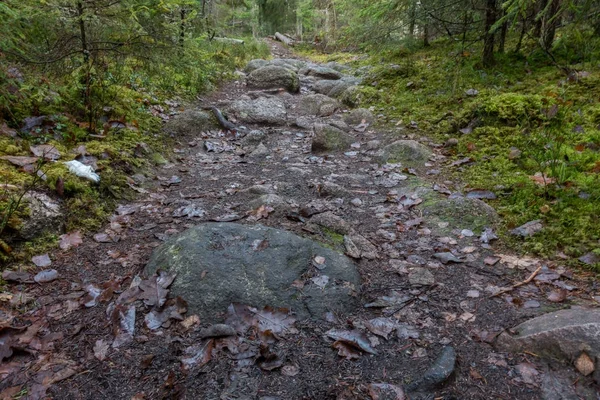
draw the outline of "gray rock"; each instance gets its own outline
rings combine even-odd
[[[349,196],[350,192],[343,187],[339,185],[332,182],[322,182],[318,187],[319,195],[322,197],[335,197],[339,198]]]
[[[364,121],[369,124],[372,124],[374,121],[374,116],[369,110],[362,108],[352,110],[350,113],[344,115],[344,121],[349,125],[353,126],[361,124]]]
[[[249,74],[254,71],[260,68],[267,66],[269,63],[269,61],[261,59],[254,59],[256,60],[251,60],[246,66],[244,69],[244,73]]]
[[[296,73],[298,72],[299,68],[288,60],[284,59],[275,59],[270,61],[268,65],[272,66],[276,66],[285,68]]]
[[[30,240],[40,236],[45,233],[52,233],[57,234],[62,232],[64,228],[64,215],[60,203],[43,193],[37,192],[29,192],[23,197],[29,211],[29,216],[23,218],[23,222],[18,231],[20,237],[27,240]]]
[[[188,302],[188,312],[198,314],[204,322],[216,322],[231,303],[240,303],[258,307],[268,306],[289,308],[301,317],[321,317],[326,311],[348,312],[358,306],[354,292],[359,288],[360,278],[355,266],[350,259],[315,242],[285,231],[258,225],[249,226],[231,223],[204,223],[170,238],[155,250],[145,270],[145,274],[152,274],[161,268],[178,274],[171,288],[171,296],[180,296]],[[301,279],[310,268],[311,262],[316,255],[326,258],[325,268],[320,273],[329,277],[327,285],[322,289],[308,279],[301,292],[291,285],[296,280]],[[266,245],[256,246],[266,241]]]
[[[334,95],[334,93],[330,92],[332,97],[336,97],[344,104],[350,107],[354,107],[358,106],[361,102],[361,94],[359,86],[355,85],[347,86],[339,95]]]
[[[364,258],[369,260],[373,260],[378,258],[378,251],[376,247],[367,239],[361,235],[357,233],[351,233],[344,237],[344,244],[348,255],[354,258]]]
[[[300,68],[304,68],[306,66],[306,62],[301,60],[288,58],[283,58],[281,59],[275,59],[270,62],[271,65],[275,65],[293,67],[297,72]]]
[[[269,155],[270,153],[268,148],[262,143],[260,143],[249,155],[250,157],[255,158],[263,158]]]
[[[498,222],[499,218],[494,208],[479,199],[470,199],[462,197],[448,199],[442,198],[436,198],[431,200],[428,205],[423,208],[424,214],[433,224],[429,224],[433,226],[440,222],[448,223],[447,230],[458,229],[467,229],[480,232]]]
[[[326,212],[317,214],[311,217],[310,222],[316,224],[336,233],[344,235],[348,234],[352,229],[350,225],[343,219],[330,211]]]
[[[524,237],[529,237],[534,235],[542,230],[543,230],[543,225],[541,220],[535,220],[526,223],[510,231],[512,235]]]
[[[286,68],[278,66],[269,65],[258,69],[250,73],[247,78],[247,83],[250,88],[269,89],[283,88],[290,92],[295,93],[299,91],[299,79],[296,73]]]
[[[342,73],[350,70],[350,66],[349,68],[348,66],[332,61],[325,64],[324,63],[324,67],[336,70],[337,71]]]
[[[338,119],[330,119],[326,121],[326,123],[334,127],[346,132],[350,131],[350,127],[342,120]]]
[[[303,71],[304,75],[314,76],[320,79],[331,80],[336,80],[341,79],[343,75],[339,72],[333,69],[325,67],[315,66],[313,67],[308,67]]]
[[[273,97],[262,97],[255,100],[237,100],[230,105],[229,110],[231,112],[241,121],[247,123],[258,123],[278,125],[284,124],[286,123],[287,113],[285,105],[281,99]]]
[[[432,153],[428,147],[413,140],[399,140],[384,147],[377,155],[378,162],[382,164],[389,163],[400,163],[404,166],[408,166],[413,167],[422,165],[427,162]]]
[[[267,205],[272,207],[276,209],[283,207],[287,205],[286,201],[281,197],[277,195],[272,193],[261,195],[261,196],[249,202],[248,205],[251,209],[255,209],[263,205]]]
[[[266,138],[266,134],[263,131],[259,130],[251,130],[241,141],[242,145],[255,145],[260,143]]]
[[[561,358],[569,361],[575,358],[585,351],[592,359],[600,355],[600,309],[592,309],[576,308],[548,313],[524,322],[513,329],[514,335],[507,332],[502,333],[497,340],[497,347],[505,351],[515,352],[530,351],[541,356],[552,358]]]
[[[425,268],[417,267],[409,271],[408,277],[409,283],[413,286],[430,286],[434,284],[435,280],[433,274]]]
[[[183,135],[196,135],[204,131],[221,128],[220,126],[212,113],[200,110],[190,109],[184,111],[168,121],[164,128],[166,133],[178,136]]]
[[[417,379],[406,387],[407,392],[411,393],[418,392],[428,392],[434,390],[446,382],[450,376],[454,373],[456,362],[456,353],[454,347],[448,346],[442,350],[441,354],[431,367],[427,370]]]
[[[327,95],[331,97],[338,98],[349,88],[359,84],[360,80],[356,78],[350,77],[343,77],[342,79],[338,80],[335,84],[330,90]]]
[[[313,128],[314,123],[313,122],[310,118],[303,116],[299,116],[295,121],[295,125],[301,128],[305,129],[309,129]]]
[[[337,128],[327,124],[314,124],[314,135],[312,143],[312,151],[318,153],[323,152],[344,150],[348,148],[352,142],[352,140],[347,133]]]
[[[549,370],[543,374],[540,387],[541,389],[542,400],[597,400],[598,398],[593,388],[588,387],[579,379],[571,379]]]
[[[331,90],[337,85],[339,81],[327,80],[320,80],[313,84],[312,90],[316,92],[321,94],[328,95]]]
[[[302,97],[298,106],[298,112],[305,115],[316,116],[329,116],[333,114],[337,110],[340,108],[340,104],[336,100],[322,94],[314,94],[308,95]]]

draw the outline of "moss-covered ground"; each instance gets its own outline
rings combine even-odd
[[[0,65],[0,87],[12,87],[10,95],[0,90],[0,156],[32,156],[30,146],[45,144],[53,145],[62,154],[59,160],[45,162],[41,168],[46,180],[35,179],[33,174],[4,160],[0,160],[0,222],[8,212],[10,204],[26,190],[43,191],[61,199],[65,212],[65,230],[93,231],[98,228],[112,212],[119,201],[135,197],[136,193],[131,187],[134,183],[131,177],[137,173],[143,174],[154,166],[165,164],[170,157],[168,138],[161,132],[162,122],[157,111],[183,109],[185,103],[193,101],[198,94],[212,89],[221,81],[234,78],[234,69],[242,67],[252,58],[267,57],[269,53],[266,44],[250,40],[243,46],[217,44],[190,47],[185,55],[188,60],[174,60],[162,64],[160,71],[131,60],[122,65],[113,65],[105,71],[96,73],[98,95],[94,99],[98,107],[102,105],[92,128],[77,99],[80,95],[72,77],[22,65]],[[15,233],[29,213],[26,202],[22,202],[19,208],[12,214],[4,231],[0,233],[0,262],[5,263],[25,259],[56,244],[57,237],[47,235],[29,242],[14,241]],[[82,145],[87,155],[97,158],[97,172],[101,178],[99,184],[80,178],[69,172],[63,162],[75,159]],[[21,131],[22,121],[30,116],[47,116],[43,126],[27,132]],[[20,78],[4,80],[9,67],[19,70]]]
[[[417,127],[419,134],[429,137],[442,144],[452,137],[458,139],[458,146],[447,149],[452,161],[470,157],[472,162],[457,168],[449,168],[447,175],[471,188],[491,190],[499,197],[488,202],[503,216],[503,233],[509,244],[524,251],[550,257],[569,258],[574,264],[579,256],[591,251],[600,255],[600,96],[600,69],[598,65],[600,42],[577,43],[566,33],[558,39],[553,51],[556,63],[532,42],[518,53],[497,54],[495,67],[482,68],[479,45],[466,45],[443,38],[425,49],[409,43],[370,52],[368,59],[355,54],[313,54],[305,49],[304,54],[319,61],[334,61],[347,62],[363,72],[364,81],[360,89],[360,106],[372,107],[377,114],[384,114],[390,127]],[[546,227],[532,238],[518,239],[506,234],[512,228],[540,218]]]

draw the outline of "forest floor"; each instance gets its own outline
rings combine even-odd
[[[542,313],[570,306],[596,306],[593,278],[548,262],[512,253],[498,241],[486,242],[466,231],[437,234],[438,222],[414,210],[399,214],[393,228],[400,227],[392,237],[381,232],[381,219],[395,212],[389,201],[391,188],[371,184],[388,171],[375,167],[365,150],[367,143],[386,143],[405,138],[433,145],[416,130],[391,132],[378,130],[377,124],[352,131],[355,152],[311,155],[311,132],[297,127],[249,126],[267,133],[264,143],[269,155],[259,161],[245,160],[233,152],[203,152],[199,136],[175,137],[174,160],[152,172],[154,178],[135,202],[121,205],[105,228],[120,230],[118,242],[97,241],[86,235],[80,245],[51,253],[52,265],[61,278],[44,284],[10,283],[9,291],[37,301],[25,312],[14,317],[11,325],[23,327],[2,332],[0,346],[13,338],[22,344],[13,346],[14,354],[0,366],[0,398],[5,399],[271,399],[401,399],[400,388],[418,381],[448,346],[455,349],[458,361],[450,379],[433,388],[411,394],[409,398],[464,399],[540,399],[549,382],[566,382],[572,392],[589,393],[594,382],[578,373],[572,365],[546,364],[534,353],[507,354],[493,347],[494,338],[501,332]],[[115,322],[114,300],[123,294],[143,269],[155,248],[166,238],[199,223],[242,212],[245,205],[255,198],[246,189],[260,184],[291,188],[281,195],[289,205],[322,204],[377,247],[377,258],[356,261],[362,280],[359,300],[364,305],[386,296],[409,296],[407,303],[387,310],[359,307],[349,315],[332,316],[326,320],[298,320],[295,332],[278,338],[272,345],[281,363],[270,371],[255,349],[247,358],[231,353],[231,343],[216,342],[188,368],[182,368],[182,359],[199,340],[199,332],[211,324],[185,314],[185,320],[151,331],[144,322],[149,310],[142,304],[137,305],[138,318],[123,315]],[[289,212],[272,211],[251,220],[240,216],[239,224],[264,224],[339,247],[338,236],[312,230],[302,218],[292,219]],[[434,146],[432,160],[425,169],[401,171],[419,179],[420,184],[445,192],[460,188],[461,182],[447,182],[445,173],[427,175],[427,170],[445,171],[450,167],[442,146]],[[369,334],[369,344],[377,349],[375,355],[348,348],[345,357],[340,356],[325,333],[333,328],[361,330]],[[224,85],[221,90],[202,99],[197,107],[226,104],[249,91],[240,81]],[[197,218],[173,218],[173,211],[182,200],[199,202],[207,215]],[[341,205],[319,191],[323,182],[333,182],[344,188],[347,201]],[[297,105],[307,92],[285,96],[290,121],[297,117]],[[294,57],[288,50],[271,41],[273,57]],[[115,336],[131,333],[132,340],[124,346],[110,346]],[[400,321],[409,329],[393,334],[386,321]],[[460,256],[459,262],[441,259],[439,254],[451,252]],[[534,280],[517,288],[510,288],[536,272]],[[500,288],[509,288],[503,296],[491,296]],[[372,325],[376,317],[383,324],[379,330]],[[418,203],[417,194],[408,198]],[[247,344],[257,338],[245,338]]]

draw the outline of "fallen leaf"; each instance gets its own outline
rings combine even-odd
[[[53,269],[49,269],[51,270],[47,270],[41,271],[34,276],[34,281],[38,283],[45,283],[53,281],[57,279],[59,275],[58,276],[58,271],[57,271]]]
[[[183,328],[187,330],[191,328],[192,326],[200,324],[200,320],[199,316],[194,314],[195,315],[191,315],[186,318],[180,323]]]
[[[332,329],[326,332],[327,336],[337,341],[341,341],[358,348],[368,353],[373,354],[378,354],[371,346],[367,336],[359,330],[348,331],[336,329]]]
[[[51,261],[49,256],[47,253],[42,255],[32,257],[31,261],[38,267],[43,268],[43,267],[47,267],[51,265]]]
[[[335,341],[332,345],[332,347],[338,350],[338,355],[345,358],[349,360],[356,359],[360,358],[361,354],[359,350],[354,346],[351,345],[346,342],[342,341]]]
[[[3,271],[2,275],[2,279],[6,281],[12,281],[22,283],[34,283],[33,278],[31,274],[26,272],[14,271]]]
[[[566,299],[567,295],[567,291],[563,289],[556,289],[558,290],[553,290],[549,295],[548,293],[547,299],[551,302],[558,303],[562,302]]]
[[[529,176],[530,181],[531,180],[538,185],[543,187],[544,186],[555,183],[557,181],[553,178],[549,177],[546,175],[538,172],[535,175]]]
[[[298,366],[294,365],[284,365],[281,370],[281,371],[283,375],[292,377],[297,375],[298,374],[300,370],[299,370]]]
[[[75,231],[70,233],[61,235],[59,245],[60,249],[67,250],[73,247],[76,247],[83,243],[82,237],[80,231]]]
[[[135,329],[135,321],[136,309],[134,305],[126,307],[123,305],[116,305],[111,316],[111,321],[113,325],[113,332],[115,337],[111,347],[116,348],[133,340]]]
[[[396,328],[396,322],[389,318],[380,317],[376,318],[370,320],[365,323],[365,325],[372,333],[383,337],[387,340],[389,336]]]
[[[380,383],[376,384],[368,384],[368,393],[372,400],[405,400],[406,396],[403,389],[400,387],[395,385],[384,383]]]
[[[101,339],[96,341],[94,347],[93,346],[94,355],[99,361],[103,361],[105,360],[111,343]]]
[[[200,367],[208,363],[212,358],[212,352],[215,343],[214,339],[208,339],[208,340],[201,342],[198,344],[186,348],[184,352],[185,356],[182,360],[183,368],[187,370],[196,367]]]
[[[529,363],[521,363],[514,367],[520,375],[523,383],[530,384],[537,386],[537,381],[539,373],[533,364]]]
[[[139,285],[139,289],[142,291],[139,295],[139,299],[142,299],[147,306],[155,306],[162,307],[165,303],[168,292],[168,288],[172,283],[176,277],[176,273],[169,273],[159,269],[158,275],[154,275],[148,279],[142,281]]]
[[[30,146],[30,149],[33,154],[38,157],[42,157],[48,160],[55,160],[60,159],[61,155],[58,149],[52,145],[39,145],[35,146]]]
[[[268,345],[261,345],[260,351],[260,355],[257,360],[257,363],[260,368],[264,370],[271,371],[282,367],[284,362],[281,356],[275,352],[270,349]]]
[[[587,353],[583,352],[577,359],[575,362],[575,366],[582,375],[587,376],[591,374],[595,371],[595,365],[593,360],[589,357]]]
[[[38,161],[38,157],[16,156],[2,156],[0,159],[3,160],[8,161],[13,164],[19,166],[23,167],[27,165],[30,165],[34,164]]]

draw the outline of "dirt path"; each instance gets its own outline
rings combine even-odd
[[[52,255],[53,265],[63,279],[40,285],[15,284],[12,288],[38,300],[29,312],[16,318],[22,327],[39,320],[22,346],[27,352],[17,352],[0,366],[1,390],[10,390],[27,398],[89,399],[360,399],[396,397],[375,397],[373,384],[386,383],[401,386],[416,382],[448,346],[454,348],[458,357],[453,377],[410,398],[465,399],[542,399],[540,381],[555,374],[574,382],[579,376],[567,366],[552,372],[533,354],[507,354],[496,351],[491,343],[500,332],[534,316],[568,303],[584,305],[588,284],[576,281],[570,272],[535,260],[510,256],[465,230],[439,231],[447,226],[412,205],[422,202],[420,187],[446,192],[460,191],[438,173],[449,164],[438,146],[424,168],[383,167],[374,162],[374,154],[392,140],[411,138],[430,143],[415,131],[382,132],[374,125],[350,130],[353,146],[342,152],[311,153],[312,131],[295,126],[300,100],[310,92],[302,89],[300,95],[276,94],[286,103],[288,124],[282,126],[246,125],[264,132],[262,154],[253,153],[257,146],[240,150],[237,138],[209,132],[177,138],[173,161],[158,170],[137,202],[121,206],[106,228],[120,237],[117,243],[85,237],[81,245]],[[280,339],[274,346],[285,367],[268,371],[255,364],[258,355],[246,359],[233,356],[224,343],[215,347],[210,362],[187,370],[181,368],[186,349],[199,342],[198,332],[210,324],[189,319],[150,331],[143,320],[150,310],[140,302],[134,303],[137,314],[131,342],[116,348],[110,346],[115,335],[124,332],[122,320],[114,319],[114,300],[134,282],[155,248],[168,237],[204,221],[233,220],[245,224],[261,224],[284,229],[348,252],[335,230],[351,229],[374,245],[376,257],[359,257],[357,263],[362,279],[359,302],[366,304],[388,297],[408,296],[408,301],[385,308],[358,308],[350,315],[332,316],[329,320],[296,322],[297,334]],[[333,328],[365,331],[378,354],[357,353],[357,359],[341,358],[324,333]],[[249,92],[239,81],[202,100],[203,105],[225,105]],[[273,210],[252,221],[249,206],[267,195],[277,197]],[[547,279],[537,279],[502,296],[490,297],[496,291],[523,280],[541,265]],[[368,326],[375,318],[402,325],[386,339]],[[340,219],[318,222],[301,211],[308,206]],[[220,140],[226,150],[208,152],[203,149],[203,140]],[[558,303],[549,302],[548,294],[557,290],[566,297]],[[288,57],[290,52],[272,43],[274,55]],[[460,263],[446,259],[450,251]],[[89,296],[96,290],[102,293],[99,297]],[[313,122],[327,119],[313,116]],[[244,338],[248,344],[257,338]]]

